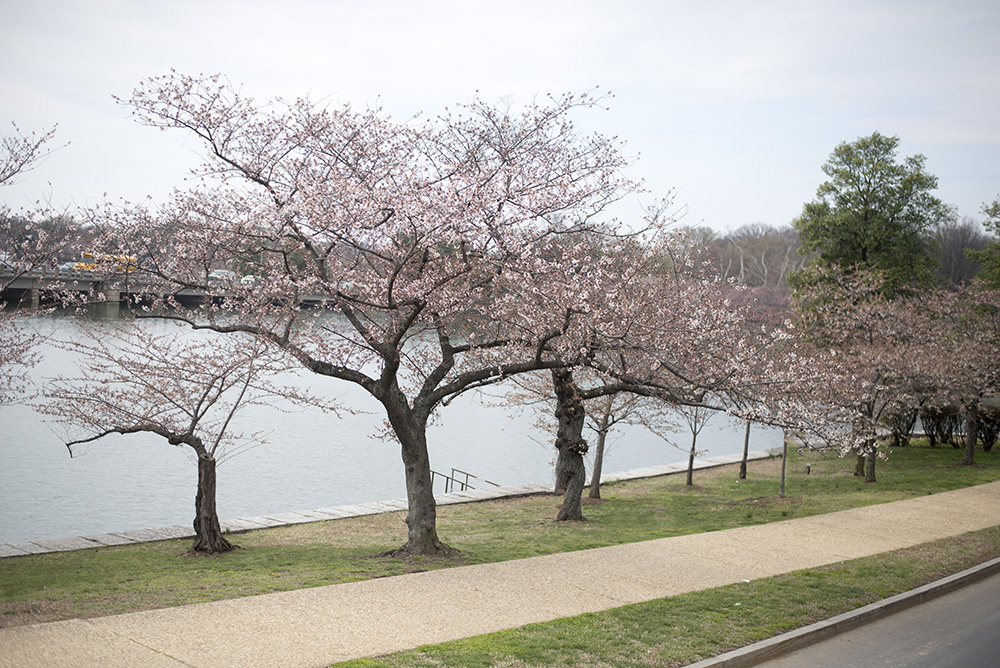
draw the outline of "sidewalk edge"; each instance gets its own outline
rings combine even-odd
[[[802,648],[852,629],[866,623],[940,596],[1000,572],[1000,557],[928,584],[820,622],[725,653],[712,658],[689,664],[684,668],[745,668]]]

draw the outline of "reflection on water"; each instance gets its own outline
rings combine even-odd
[[[193,517],[197,467],[189,448],[175,447],[152,435],[113,436],[75,449],[71,459],[58,428],[25,406],[0,406],[0,542],[16,542],[175,524],[188,525]],[[241,416],[240,432],[266,431],[266,441],[221,463],[218,472],[218,509],[221,518],[245,517],[406,497],[398,445],[384,436],[381,406],[353,384],[304,374],[289,374],[288,383],[308,385],[313,392],[337,398],[361,413],[336,415],[307,409],[289,413],[253,407]],[[460,397],[443,410],[428,434],[432,468],[447,473],[453,466],[503,485],[553,481],[550,435],[536,429],[534,415],[496,407],[503,390],[493,389],[488,399],[472,394]],[[687,459],[685,453],[638,427],[625,427],[610,434],[604,472],[609,473]],[[713,455],[741,452],[743,429],[720,417],[710,422],[699,436],[699,449]],[[74,371],[73,359],[65,352],[44,343],[42,361],[31,373],[36,380]],[[80,326],[76,318],[58,315],[33,318],[40,336],[72,338]],[[781,442],[778,430],[754,427],[751,449],[775,448]],[[679,431],[675,442],[686,448],[691,435]]]

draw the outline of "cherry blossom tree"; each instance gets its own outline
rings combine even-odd
[[[0,405],[8,403],[23,395],[27,387],[27,374],[39,358],[34,350],[38,337],[24,325],[26,311],[15,311],[7,303],[0,303]],[[14,280],[41,262],[51,259],[52,251],[44,236],[35,236],[30,243],[21,243],[24,235],[12,236],[10,230],[21,225],[21,218],[11,215],[8,205],[2,204],[0,208],[0,236],[5,239],[4,249],[0,254],[0,296],[4,293]],[[0,136],[0,186],[12,184],[20,176],[30,171],[51,152],[48,146],[55,134],[54,127],[40,134],[32,133],[25,135],[14,124],[14,133]]]
[[[963,456],[958,463],[962,465],[973,465],[976,441],[979,437],[982,407],[985,399],[1000,395],[1000,290],[983,283],[975,283],[967,289],[946,291],[942,289],[924,297],[923,304],[933,312],[936,338],[933,345],[926,350],[925,357],[936,362],[937,394],[933,399],[960,407],[965,424],[965,438]]]
[[[563,494],[564,500],[557,514],[557,521],[585,519],[582,513],[582,492],[586,485],[585,455],[592,454],[592,468],[589,489],[589,498],[600,498],[600,482],[607,436],[614,426],[620,423],[642,424],[637,414],[645,397],[635,393],[650,392],[648,388],[636,387],[604,377],[585,366],[555,368],[545,373],[525,373],[509,380],[516,389],[503,395],[503,408],[533,408],[539,432],[551,431],[556,455],[554,470],[554,494]],[[595,449],[591,451],[590,444],[583,436],[585,427],[596,434]]]
[[[78,356],[80,374],[52,379],[47,383],[39,409],[67,428],[66,444],[72,454],[75,446],[100,440],[114,434],[150,433],[162,437],[171,445],[190,447],[197,459],[197,488],[193,526],[196,536],[191,552],[222,553],[235,549],[222,532],[216,509],[217,463],[261,442],[261,434],[244,434],[234,431],[239,413],[250,407],[304,399],[299,393],[274,383],[272,378],[289,367],[263,341],[250,336],[180,336],[178,332],[157,333],[147,325],[114,322],[88,326],[84,339],[58,342],[60,346]]]
[[[633,421],[665,434],[662,426],[675,408],[692,413],[699,432],[707,414],[718,409],[746,419],[800,429],[825,427],[812,410],[807,420],[802,409],[810,404],[800,396],[818,374],[801,354],[789,324],[748,296],[749,290],[713,275],[711,268],[698,260],[703,255],[683,229],[677,234],[663,234],[651,241],[619,243],[613,248],[590,236],[576,239],[577,246],[592,244],[588,257],[617,258],[618,264],[608,263],[607,283],[594,293],[599,301],[587,312],[586,327],[577,332],[589,352],[581,367],[553,369],[550,380],[519,381],[532,403],[540,396],[550,399],[556,416],[556,493],[566,493],[558,519],[582,519],[580,499],[584,474],[583,454],[590,448],[582,435],[587,413],[602,413],[598,403],[630,396]],[[591,483],[597,481],[598,456]],[[598,425],[598,438],[606,430]]]
[[[803,327],[817,348],[811,360],[823,373],[823,382],[815,385],[815,403],[828,409],[846,427],[840,437],[835,437],[843,453],[854,452],[863,463],[866,482],[876,482],[875,465],[878,457],[885,456],[884,447],[892,433],[889,426],[900,411],[908,410],[935,387],[939,376],[938,355],[928,355],[936,346],[934,315],[925,305],[925,298],[890,296],[883,276],[875,271],[859,269],[845,272],[836,267],[817,267],[810,270],[818,274],[796,296]]]
[[[598,344],[585,363],[598,373],[599,382],[577,383],[564,371],[554,384],[560,433],[574,434],[557,439],[557,443],[573,444],[583,440],[579,435],[587,400],[627,393],[641,397],[635,419],[662,435],[667,413],[681,411],[691,419],[695,442],[707,416],[717,409],[774,424],[799,424],[802,418],[791,410],[786,395],[790,387],[816,375],[806,365],[784,361],[792,335],[787,324],[758,309],[754,301],[745,297],[746,289],[712,275],[710,268],[695,260],[702,254],[683,233],[677,237],[663,236],[658,243],[628,248],[629,268],[617,274],[628,279],[606,287],[607,300],[590,317],[591,335]],[[559,487],[560,463],[569,463],[570,478],[583,465],[572,460],[585,445],[560,451],[557,466],[557,491]],[[563,508],[574,508],[568,486]]]
[[[582,326],[604,260],[558,251],[561,237],[601,222],[603,230],[614,227],[605,210],[635,186],[619,174],[627,161],[615,139],[580,133],[570,118],[576,111],[597,106],[600,101],[587,96],[566,96],[518,109],[473,101],[428,120],[393,121],[378,110],[320,109],[304,99],[259,105],[217,76],[191,77],[175,73],[147,81],[125,102],[140,123],[189,132],[208,154],[197,184],[162,207],[138,206],[95,211],[93,219],[106,233],[106,244],[145,258],[143,281],[161,281],[173,311],[150,305],[147,316],[175,318],[225,334],[250,334],[283,349],[312,373],[357,384],[382,404],[390,431],[400,444],[409,503],[407,553],[436,553],[448,548],[438,538],[426,434],[427,422],[445,401],[461,392],[523,372],[572,365],[588,353],[573,332]],[[214,301],[189,309],[177,308],[190,294],[212,292],[209,276],[213,269],[238,269],[252,278],[227,285]],[[326,309],[303,309],[307,303],[322,303]]]
[[[698,453],[697,448],[697,439],[707,422],[720,413],[715,409],[698,404],[690,405],[674,405],[662,404],[657,407],[660,415],[653,414],[661,423],[669,420],[669,414],[678,416],[691,435],[691,442],[687,451],[688,459],[685,482],[686,486],[693,486],[693,480],[694,462]],[[660,430],[650,426],[650,431],[658,435],[669,444],[683,450],[681,446],[674,442],[673,436],[669,437]],[[647,421],[651,417],[643,416]]]
[[[587,498],[600,499],[601,479],[607,448],[607,439],[616,426],[626,424],[641,424],[645,404],[653,399],[629,392],[620,392],[613,394],[594,398],[589,402],[588,419],[588,426],[596,435],[591,477]]]
[[[13,133],[0,136],[0,186],[14,183],[17,178],[32,170],[52,152],[51,141],[55,137],[56,126],[40,133],[32,132],[26,135],[18,128],[16,124],[12,124],[14,129]]]
[[[0,312],[0,406],[10,403],[23,396],[28,386],[28,374],[30,370],[39,359],[35,346],[37,339],[32,332],[10,315]]]

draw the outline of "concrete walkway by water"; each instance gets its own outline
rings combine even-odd
[[[483,565],[472,566],[202,604],[84,620],[73,620],[0,630],[0,666],[174,668],[318,667],[349,658],[375,655],[690,592],[866,556],[999,525],[1000,481],[980,486],[891,503],[769,524]]]
[[[173,525],[167,526],[117,531],[103,534],[44,539],[12,543],[0,543],[0,558],[97,548],[174,539],[191,538],[195,536],[192,526]],[[274,513],[269,515],[223,520],[219,523],[224,532],[239,532],[397,511],[407,509],[407,499],[390,500],[293,512]],[[529,483],[513,486],[472,488],[435,495],[435,501],[439,506],[473,502],[499,498],[551,492],[553,483]],[[687,470],[687,462],[661,465],[602,475],[602,483],[674,474]],[[695,459],[694,468],[699,470],[738,463],[742,457],[738,454]],[[780,454],[781,449],[752,451],[747,454],[750,461],[770,458]]]

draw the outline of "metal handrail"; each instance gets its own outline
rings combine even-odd
[[[453,467],[450,475],[431,470],[431,483],[433,488],[435,478],[439,477],[445,480],[445,494],[455,490],[456,485],[459,487],[458,491],[464,491],[475,488],[469,480],[472,479],[497,487],[501,486],[500,485],[465,471]],[[459,475],[464,476],[461,480]]]
[[[451,470],[453,477],[457,478],[457,473],[465,476],[465,485],[474,489],[469,482],[470,478],[490,485],[498,488],[500,485],[470,473],[453,467]]]

